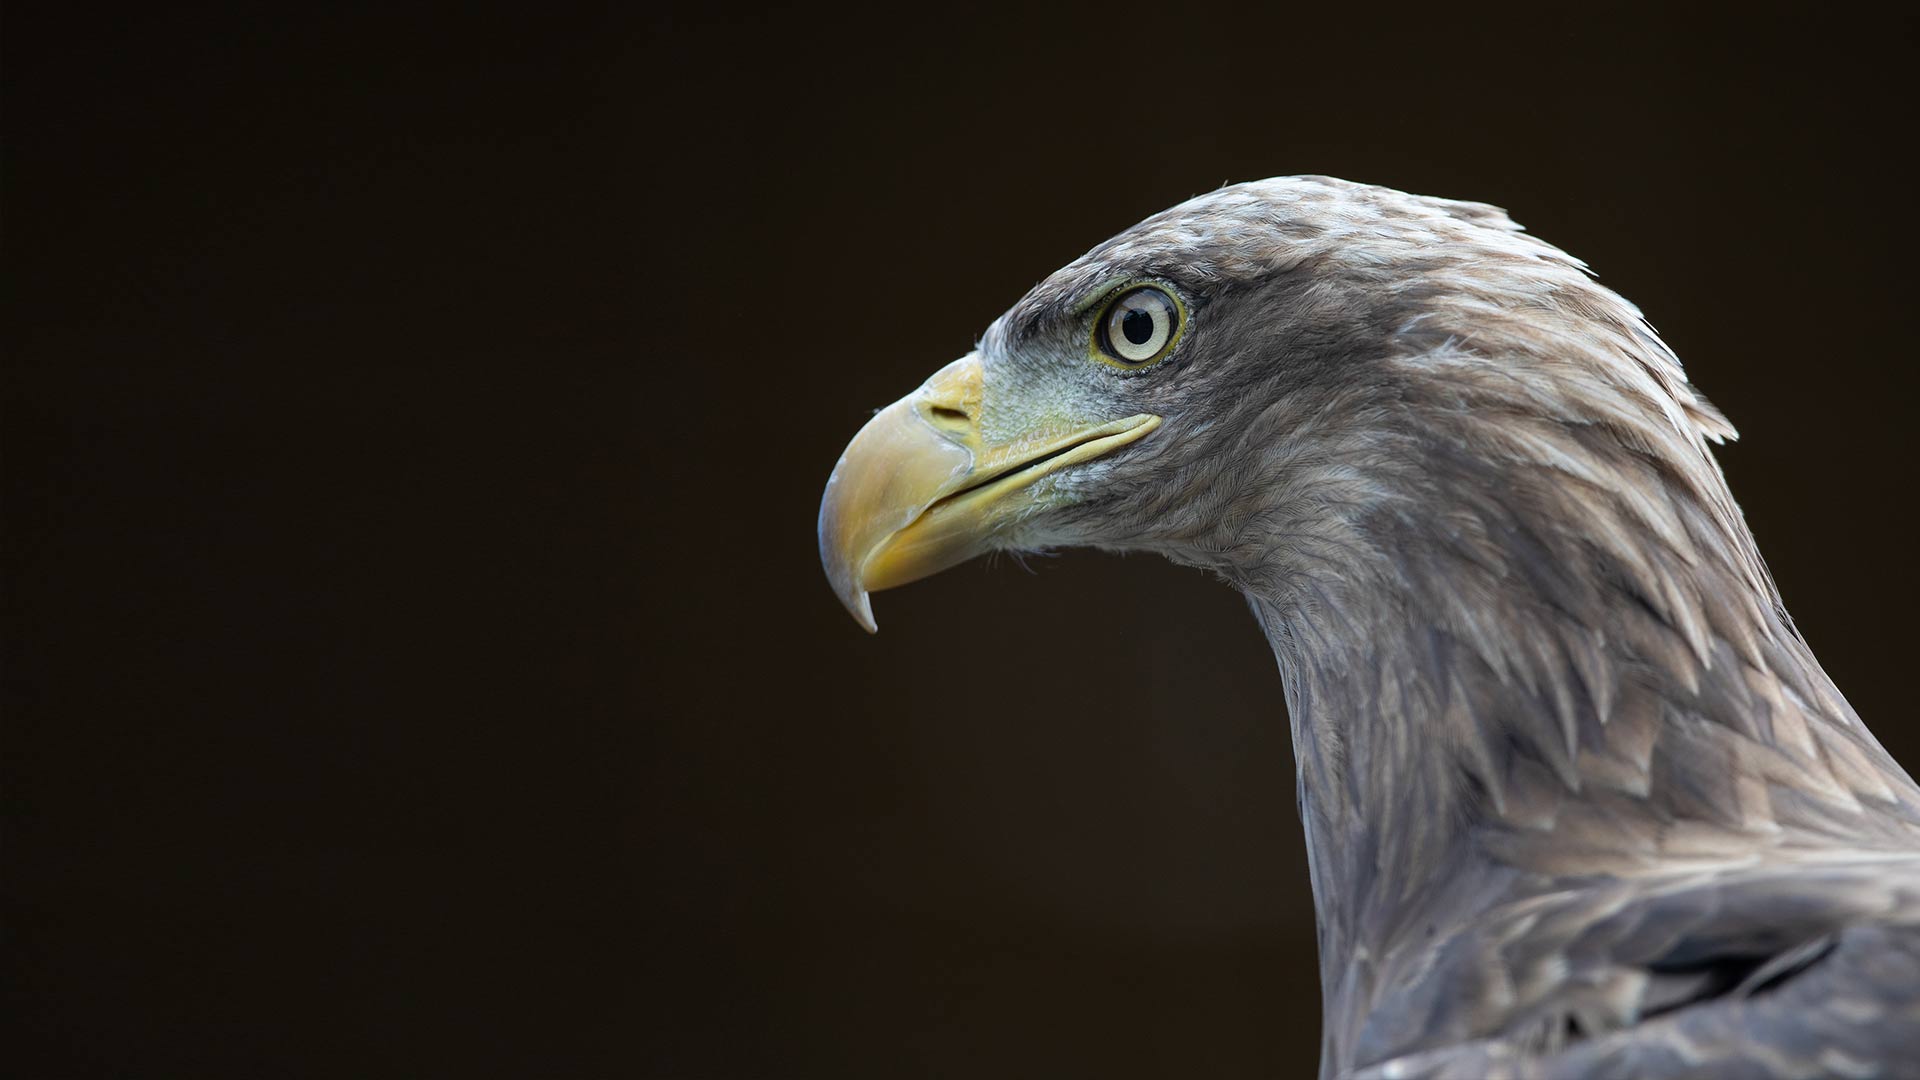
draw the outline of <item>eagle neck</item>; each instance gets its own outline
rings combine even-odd
[[[1492,748],[1469,749],[1441,731],[1446,715],[1499,710],[1499,702],[1421,700],[1398,675],[1431,667],[1436,640],[1401,621],[1378,617],[1345,622],[1335,631],[1324,607],[1312,618],[1265,595],[1249,594],[1251,606],[1273,648],[1283,680],[1297,767],[1297,801],[1305,835],[1320,931],[1324,988],[1330,1000],[1371,979],[1357,977],[1407,934],[1429,934],[1445,921],[1463,921],[1476,913],[1448,901],[1449,896],[1487,896],[1489,879],[1513,880],[1520,875],[1489,858],[1476,842],[1475,831],[1495,813],[1474,770],[1461,768],[1462,757],[1484,757]]]
[[[1628,303],[1565,264],[1499,255],[1459,272],[1393,273],[1343,261],[1338,247],[1306,273],[1280,275],[1265,287],[1257,324],[1209,331],[1243,350],[1217,366],[1245,380],[1218,412],[1198,416],[1132,505],[1144,546],[1219,574],[1247,595],[1283,674],[1318,921],[1329,1063],[1339,1063],[1381,988],[1403,982],[1438,945],[1509,904],[1604,877],[1663,875],[1744,864],[1764,849],[1911,848],[1920,836],[1920,791],[1866,730],[1794,629],[1710,448],[1734,430],[1688,383],[1678,361]]]
[[[1434,450],[1417,459],[1440,464],[1413,478],[1374,475],[1371,489],[1419,493],[1372,502],[1338,522],[1339,540],[1301,559],[1298,526],[1278,531],[1262,557],[1230,568],[1271,644],[1283,678],[1298,770],[1298,796],[1318,914],[1330,1040],[1351,1039],[1334,1021],[1368,1014],[1362,1003],[1403,974],[1410,957],[1503,904],[1556,890],[1590,874],[1654,874],[1739,858],[1791,836],[1827,835],[1911,845],[1907,808],[1920,801],[1911,781],[1868,734],[1789,622],[1714,469],[1654,492],[1681,524],[1678,542],[1644,523],[1627,501],[1593,498],[1582,515],[1555,501],[1562,490],[1495,483]]]

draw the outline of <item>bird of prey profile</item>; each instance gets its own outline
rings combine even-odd
[[[1319,177],[1290,177],[1225,187],[1151,217],[1052,274],[991,325],[977,347],[868,422],[832,471],[818,521],[829,581],[859,622],[874,629],[869,597],[988,551],[1080,547],[1153,552],[1212,572],[1244,593],[1277,659],[1285,689],[1320,937],[1324,1077],[1920,1076],[1920,790],[1863,725],[1794,628],[1708,446],[1735,434],[1632,304],[1595,282],[1579,260],[1522,232],[1500,209]]]

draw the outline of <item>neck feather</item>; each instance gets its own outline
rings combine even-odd
[[[1669,391],[1647,388],[1642,406],[1571,418],[1518,408],[1482,358],[1440,349],[1403,362],[1418,375],[1444,375],[1459,407],[1369,427],[1370,434],[1280,460],[1249,480],[1283,489],[1217,548],[1233,556],[1214,565],[1244,590],[1279,660],[1287,693],[1330,994],[1346,969],[1407,939],[1461,925],[1493,906],[1595,875],[1659,875],[1749,859],[1762,849],[1791,857],[1844,845],[1910,848],[1920,836],[1920,792],[1865,729],[1791,625],[1702,435]]]

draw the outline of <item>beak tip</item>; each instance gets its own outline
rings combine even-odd
[[[870,635],[877,634],[877,624],[871,609],[870,595],[865,589],[857,589],[843,597],[843,601],[858,624]]]
[[[839,557],[839,548],[831,541],[828,527],[822,523],[820,545],[823,565],[832,591],[855,621],[870,634],[877,633],[877,625],[872,612],[869,592],[855,570],[843,559]]]

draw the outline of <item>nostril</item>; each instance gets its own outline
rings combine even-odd
[[[949,407],[936,405],[931,408],[931,414],[934,418],[942,421],[964,423],[971,419],[965,411]]]

